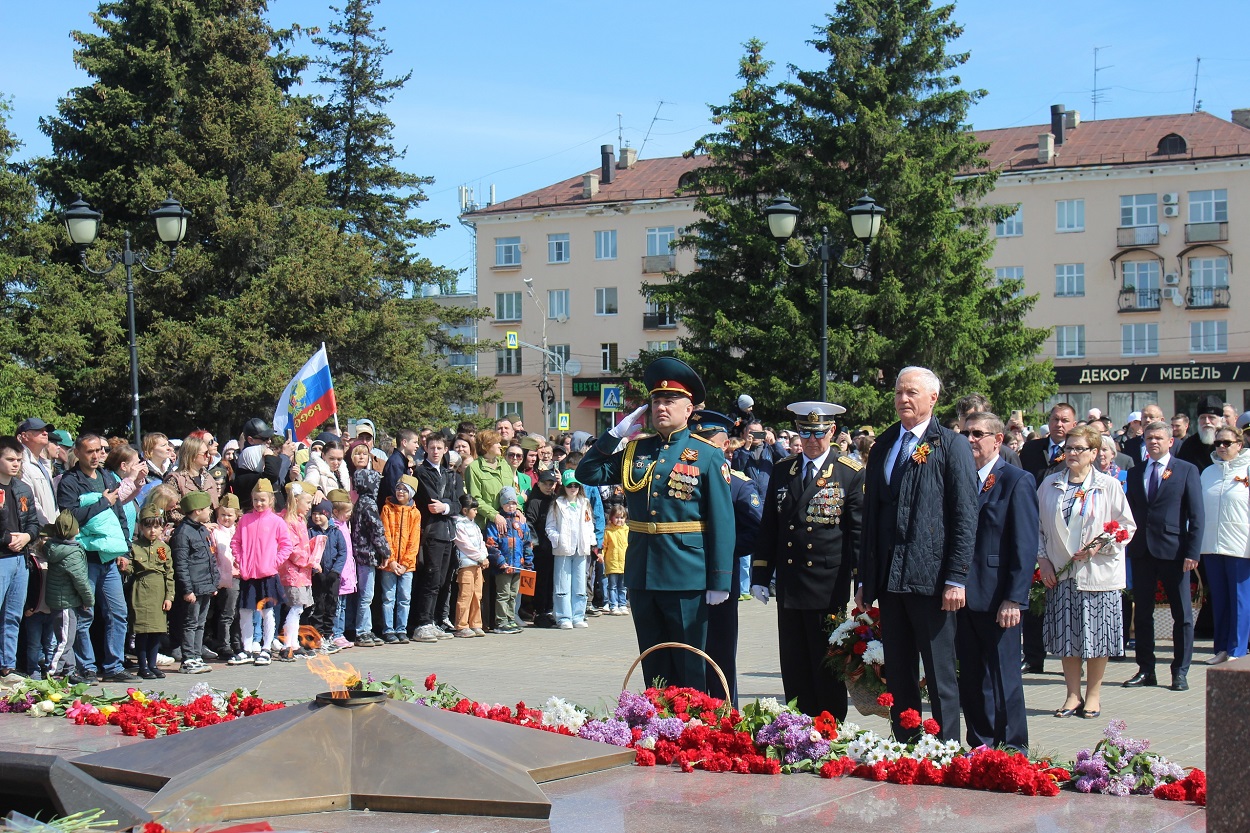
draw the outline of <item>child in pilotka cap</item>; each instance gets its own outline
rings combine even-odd
[[[332,489],[327,496],[331,504],[333,522],[343,536],[346,556],[339,587],[337,607],[334,617],[332,643],[340,649],[354,647],[353,643],[345,638],[345,632],[349,626],[354,630],[356,626],[355,607],[350,605],[355,601],[358,586],[357,567],[351,537],[350,517],[353,510],[350,493],[342,489]]]
[[[346,545],[342,533],[332,519],[333,505],[328,499],[314,505],[311,511],[309,523],[309,534],[315,553],[320,549],[320,571],[313,574],[313,603],[312,624],[321,635],[323,650],[328,653],[338,652],[340,646],[333,644],[334,622],[338,612],[341,577],[346,565],[347,557]]]
[[[383,641],[389,644],[408,643],[407,622],[410,608],[413,572],[416,566],[420,543],[421,520],[419,511],[413,502],[420,483],[412,475],[403,475],[395,487],[394,496],[387,498],[380,514],[383,529],[390,548],[390,558],[379,571],[379,580],[383,597]]]
[[[494,634],[510,634],[519,633],[521,629],[516,620],[516,608],[521,569],[533,569],[533,556],[528,526],[524,516],[520,511],[516,489],[505,486],[499,493],[500,514],[505,518],[505,533],[500,533],[496,524],[487,524],[486,544],[490,557],[495,589],[495,620]]]
[[[179,505],[183,518],[176,527],[170,542],[173,555],[176,592],[184,604],[182,640],[182,673],[194,674],[205,673],[212,670],[201,658],[205,626],[212,597],[216,594],[220,578],[210,533],[205,526],[212,516],[211,496],[205,491],[192,491],[182,498]]]
[[[161,538],[165,524],[163,513],[156,505],[150,504],[143,507],[139,515],[138,527],[130,551],[130,559],[127,571],[132,577],[129,588],[129,598],[139,675],[144,679],[164,678],[165,674],[156,665],[160,638],[168,631],[167,614],[171,609],[175,593],[174,567],[170,547]]]

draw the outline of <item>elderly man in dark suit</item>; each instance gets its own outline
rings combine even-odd
[[[941,388],[938,376],[924,367],[906,367],[895,381],[895,408],[900,420],[884,432],[872,450],[865,475],[864,518],[856,605],[876,599],[880,605],[888,689],[894,700],[892,719],[894,735],[901,740],[916,739],[918,730],[904,730],[897,719],[905,709],[922,709],[917,660],[923,661],[933,715],[940,725],[942,739],[959,740],[960,709],[955,652],[955,613],[965,605],[965,587],[974,549],[977,517],[976,468],[967,439],[939,424],[932,413]]]
[[[1156,686],[1153,605],[1156,584],[1161,583],[1173,616],[1174,657],[1172,663],[1172,691],[1188,691],[1187,674],[1192,658],[1194,624],[1190,594],[1190,571],[1197,567],[1200,554],[1204,508],[1198,467],[1170,455],[1171,433],[1169,426],[1160,420],[1148,424],[1143,435],[1148,458],[1144,464],[1130,469],[1127,482],[1127,499],[1138,528],[1127,548],[1132,570],[1132,587],[1136,602],[1135,617],[1137,674],[1124,683],[1125,687]]]
[[[957,612],[957,649],[960,697],[967,728],[968,746],[1007,746],[1026,751],[1028,742],[1025,702],[1020,665],[1022,642],[1021,610],[1026,607],[1040,538],[1038,500],[1032,476],[1022,469],[1008,464],[1000,455],[1005,430],[1001,419],[991,413],[971,413],[964,421],[963,435],[970,441],[980,487],[976,545],[966,587],[966,606]]]

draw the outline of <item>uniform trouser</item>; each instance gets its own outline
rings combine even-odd
[[[1154,604],[1156,585],[1161,584],[1170,607],[1173,620],[1174,655],[1171,665],[1172,676],[1186,676],[1192,659],[1194,622],[1192,611],[1190,577],[1189,572],[1183,570],[1183,559],[1166,560],[1147,556],[1132,558],[1133,586],[1135,605],[1134,625],[1136,642],[1135,657],[1140,671],[1154,675],[1156,659],[1155,651]]]
[[[587,556],[586,577],[586,598],[587,606],[602,607],[606,606],[606,586],[603,562],[597,557],[592,554]]]
[[[629,587],[632,616],[640,653],[662,642],[679,642],[701,649],[705,647],[708,621],[708,606],[705,600],[705,590],[673,591],[655,591]],[[669,648],[655,651],[641,661],[646,685],[651,685],[658,677],[670,685],[684,686],[707,691],[705,660],[689,651]]]
[[[729,687],[726,693],[715,672],[709,665],[706,669],[706,690],[714,697],[726,697],[736,709],[738,703],[736,673],[736,655],[739,631],[738,614],[738,603],[741,587],[738,576],[735,572],[731,580],[730,594],[727,600],[717,605],[708,605],[708,616],[707,631],[704,649],[721,670]]]
[[[423,542],[421,562],[418,566],[414,580],[417,586],[416,596],[416,627],[434,624],[443,617],[436,615],[440,612],[439,601],[450,570],[454,576],[454,566],[452,560],[454,553],[454,541],[445,541],[427,540]]]
[[[959,693],[967,728],[967,743],[971,749],[983,745],[993,747],[1008,745],[1020,750],[1028,750],[1026,707],[1021,672],[1022,624],[1006,629],[997,624],[997,612],[970,611],[965,607],[957,612],[957,631],[956,648],[959,665]]]
[[[182,650],[183,662],[200,661],[206,624],[213,597],[213,595],[197,595],[195,602],[184,602],[183,607],[184,615],[182,623]]]
[[[895,738],[904,742],[912,742],[919,737],[920,729],[906,730],[899,724],[899,716],[906,709],[923,710],[917,674],[918,658],[923,664],[933,717],[940,725],[939,737],[944,740],[960,740],[960,705],[956,667],[955,644],[956,618],[954,613],[941,610],[941,594],[932,596],[909,593],[886,592],[879,594],[885,662],[884,668],[889,690],[893,697],[892,725]]]
[[[100,615],[105,620],[104,649],[99,668],[102,675],[109,676],[123,671],[123,657],[127,624],[127,603],[123,592],[121,577],[115,562],[101,563],[93,553],[88,553],[88,578],[94,589],[95,605],[86,612],[79,610],[77,614],[77,629],[74,647],[77,670],[80,674],[95,674],[97,662],[91,638],[91,627],[96,617]]]
[[[826,661],[828,649],[828,636],[825,630],[831,610],[799,610],[786,607],[779,602],[777,607],[779,654],[785,702],[795,701],[799,711],[814,718],[826,710],[840,721],[846,720],[848,709],[848,696],[845,684],[838,679]]]
[[[1046,655],[1043,633],[1043,616],[1039,614],[1034,614],[1026,607],[1022,612],[1022,652],[1024,661],[1036,668],[1043,667]]]
[[[1214,627],[1214,652],[1227,652],[1230,658],[1245,656],[1247,652],[1247,643],[1250,638],[1250,558],[1216,554],[1203,554],[1201,563],[1206,564],[1209,581],[1207,585],[1210,595]]]

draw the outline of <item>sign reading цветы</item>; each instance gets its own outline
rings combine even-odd
[[[1189,383],[1225,383],[1250,381],[1250,365],[1239,363],[1194,363],[1177,364],[1139,364],[1055,367],[1056,383],[1061,387],[1096,385],[1127,385]]]

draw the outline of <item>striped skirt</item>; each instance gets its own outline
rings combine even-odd
[[[1082,591],[1075,588],[1075,579],[1060,580],[1056,587],[1047,591],[1043,625],[1044,642],[1048,653],[1060,656],[1073,656],[1085,658],[1119,656],[1123,654],[1123,624],[1121,592],[1117,590],[1105,591]]]

